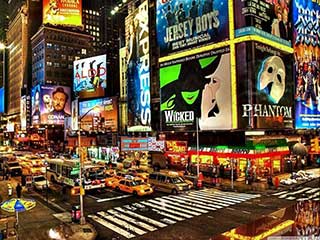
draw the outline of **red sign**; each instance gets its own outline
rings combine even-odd
[[[167,152],[171,152],[182,153],[187,152],[187,142],[185,141],[166,141],[166,150]]]

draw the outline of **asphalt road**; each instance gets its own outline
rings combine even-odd
[[[224,192],[215,189],[193,190],[185,194],[176,195],[157,193],[151,196],[141,197],[136,197],[123,193],[114,191],[110,189],[106,189],[100,192],[94,192],[86,193],[84,200],[84,205],[86,220],[94,225],[98,233],[98,239],[131,239],[158,240],[181,239],[186,240],[190,239],[199,240],[203,240],[214,239],[215,236],[240,225],[247,224],[261,217],[269,214],[278,210],[295,204],[295,200],[290,200],[279,197],[285,194],[294,192],[297,199],[320,194],[319,183],[319,178],[312,181],[301,185],[295,189],[287,189],[283,188],[273,192],[266,192],[262,194],[248,194]],[[48,191],[48,206],[58,213],[64,213],[68,216],[71,210],[71,206],[79,204],[79,196],[62,196],[60,186],[55,185],[52,190]],[[46,202],[46,192],[33,192],[29,194],[39,201]]]

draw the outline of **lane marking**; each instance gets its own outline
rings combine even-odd
[[[170,196],[171,197],[167,196],[169,197],[163,197],[164,199],[168,199],[167,200],[176,202],[190,206],[208,210],[214,211],[217,209],[215,208],[204,206],[201,204],[196,203],[188,202],[178,199],[176,199]]]
[[[181,209],[180,207],[175,206],[171,206],[170,203],[163,201],[162,200],[158,201],[150,199],[150,200],[147,201],[149,202],[160,205],[161,206],[166,208],[170,208],[184,213],[189,214],[196,216],[200,216],[202,214],[200,213],[194,212],[190,212],[190,211],[185,209]]]
[[[122,195],[124,196],[113,197],[111,198],[99,199],[96,201],[100,203],[101,202],[102,202],[115,200],[125,198],[131,197],[133,195]]]
[[[208,213],[208,211],[207,210],[203,210],[198,208],[196,208],[189,206],[184,205],[171,201],[170,201],[166,199],[162,198],[158,197],[160,198],[154,198],[159,201],[163,201],[171,204],[175,206],[181,207],[194,211],[202,213]]]
[[[180,213],[176,211],[164,208],[165,207],[161,207],[147,202],[140,202],[143,204],[156,209],[161,210],[165,212],[167,212],[177,215],[182,216],[180,217],[178,217],[173,215],[169,216],[169,214],[165,213],[167,217],[173,218],[174,219],[178,221],[186,220],[183,218],[182,217],[188,218],[192,218],[194,217],[186,214]]]

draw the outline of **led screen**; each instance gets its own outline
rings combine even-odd
[[[73,88],[74,92],[79,93],[80,98],[99,97],[103,97],[105,93],[105,89],[107,86],[107,70],[106,55],[101,55],[93,57],[87,58],[75,61],[73,65],[74,71]]]
[[[4,88],[0,88],[0,113],[4,113],[5,102],[4,97]]]
[[[167,62],[161,64],[160,69],[161,116],[162,126],[163,130],[185,131],[188,130],[195,131],[197,127],[196,122],[198,117],[200,130],[229,129],[232,127],[231,97],[230,68],[230,56],[229,49],[225,48],[199,54]]]
[[[211,43],[227,40],[229,31],[228,22],[228,0],[222,0],[218,1],[210,0],[201,0],[197,1],[193,0],[187,0],[183,1],[177,0],[166,1],[162,0],[157,0],[157,14],[156,18],[157,32],[157,41],[160,48],[160,56],[165,56],[172,53]]]
[[[96,99],[87,101],[79,102],[79,113],[81,128],[86,131],[94,130],[101,131],[109,131],[116,132],[118,123],[118,110],[117,98],[113,97],[112,98],[108,98]]]
[[[59,25],[82,26],[82,0],[43,0],[43,24],[50,23],[48,24]]]
[[[310,0],[294,0],[293,11],[294,37],[295,69],[295,95],[295,127],[298,129],[315,129],[320,127],[320,73],[319,69],[320,63],[320,38],[319,23],[320,9],[319,0],[318,2]]]
[[[150,69],[149,46],[149,30],[148,7],[148,1],[144,1],[133,13],[126,18],[126,24],[127,38],[126,42],[127,52],[127,85],[128,93],[127,91],[128,107],[128,132],[139,131],[151,131],[150,83]]]
[[[292,27],[291,20],[292,14],[291,5],[291,0],[283,0],[279,1],[271,0],[244,0],[240,1],[236,0],[234,1],[235,17],[235,33],[236,37],[247,35],[256,34],[261,36],[281,43],[286,45],[291,46],[292,32]]]
[[[27,128],[27,98],[26,96],[22,96],[21,98],[20,105],[20,118],[21,130],[26,130]]]
[[[245,59],[237,64],[237,79],[239,128],[250,129],[272,129],[293,128],[293,92],[292,69],[292,55],[283,53],[276,49],[260,43],[253,42],[251,43],[243,43],[237,46],[238,59]],[[250,61],[247,59],[255,59]]]

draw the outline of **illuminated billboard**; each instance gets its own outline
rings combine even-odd
[[[4,93],[4,88],[0,88],[0,113],[4,113],[5,104]]]
[[[126,27],[127,37],[126,41],[127,55],[127,82],[128,80],[127,88],[128,110],[128,132],[140,131],[138,132],[147,131],[151,131],[151,109],[150,102],[151,98],[150,91],[150,71],[149,42],[149,30],[148,7],[148,1],[143,1],[135,11],[126,18]]]
[[[177,0],[166,1],[162,0],[157,0],[156,24],[157,28],[157,40],[160,51],[160,57],[168,55],[172,53],[196,47],[202,45],[223,41],[229,39],[228,10],[228,0],[222,0],[218,1],[210,0],[201,0],[197,1],[191,0],[187,0],[183,1]]]
[[[22,96],[20,102],[20,118],[21,130],[26,130],[27,128],[27,96]]]
[[[43,24],[50,23],[48,24],[58,25],[81,26],[82,26],[82,0],[43,0]]]
[[[243,59],[237,65],[237,80],[238,116],[239,114],[238,123],[240,129],[278,129],[293,128],[293,94],[292,65],[292,54],[286,54],[272,47],[255,42],[242,43],[237,45],[237,59]]]
[[[162,130],[177,131],[184,131],[188,130],[195,131],[197,127],[196,123],[199,119],[199,130],[211,130],[232,129],[232,115],[230,65],[230,54],[228,48],[224,48],[202,53],[163,63],[160,66],[161,121],[162,123]]]
[[[310,0],[295,0],[293,6],[293,18],[294,34],[293,41],[295,57],[295,75],[294,73],[295,81],[295,128],[300,129],[315,129],[320,127],[320,73],[319,69],[320,57],[320,44],[319,23],[320,9],[319,0],[318,2]]]
[[[86,131],[96,130],[97,131],[107,131],[116,132],[118,124],[118,105],[116,96],[111,98],[104,98],[85,101],[79,103],[79,113],[81,128]]]
[[[70,87],[45,85],[44,86],[38,85],[32,89],[32,125],[43,124],[47,124],[60,125],[64,124],[64,117],[71,117],[70,110],[70,97],[71,99],[70,91]]]
[[[73,62],[73,88],[74,92],[79,94],[80,98],[104,97],[105,93],[105,90],[107,86],[107,62],[106,64],[107,59],[106,55],[100,55],[92,57],[78,60]]]
[[[259,35],[263,37],[280,43],[291,47],[292,31],[292,25],[291,20],[292,12],[291,5],[292,7],[291,0],[274,1],[276,0],[243,0],[239,1],[235,0],[234,2],[235,16],[235,36],[238,37],[246,35],[253,35],[251,34]]]

